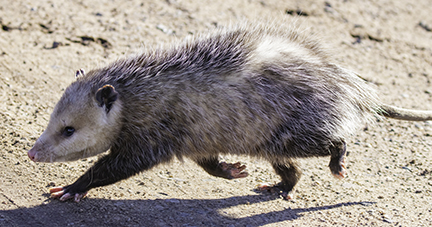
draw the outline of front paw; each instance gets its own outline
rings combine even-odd
[[[50,197],[57,198],[61,201],[65,201],[70,199],[74,199],[75,202],[78,202],[87,195],[87,191],[83,192],[73,192],[73,190],[71,190],[71,185],[63,187],[62,186],[50,188],[49,191],[51,195],[52,196]]]
[[[248,174],[246,171],[242,171],[246,169],[246,166],[241,164],[240,162],[235,163],[231,163],[221,162],[219,165],[224,175],[223,177],[229,179],[243,178],[248,176]]]

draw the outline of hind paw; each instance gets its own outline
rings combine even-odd
[[[331,172],[333,173],[331,174],[336,178],[340,180],[346,177],[347,176],[347,172],[345,168],[342,169],[342,170],[336,173]]]
[[[329,166],[333,176],[338,179],[342,179],[346,177],[347,176],[347,172],[346,167],[345,160],[344,158],[341,162],[335,165],[332,163],[331,162]]]
[[[272,194],[277,194],[281,196],[284,200],[293,201],[294,199],[294,195],[293,190],[288,191],[284,190],[282,184],[280,183],[271,185],[271,184],[264,183],[258,185],[256,190],[260,192],[268,192]]]
[[[332,157],[329,164],[329,167],[334,177],[338,179],[342,179],[346,177],[347,176],[346,163],[346,158],[345,154],[341,154],[343,155]]]

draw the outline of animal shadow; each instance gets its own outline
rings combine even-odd
[[[260,195],[251,195],[218,199],[170,199],[142,200],[115,200],[87,198],[79,203],[69,202],[59,202],[58,200],[48,199],[48,203],[33,207],[0,211],[0,226],[30,226],[34,227],[41,226],[258,226],[297,219],[307,212],[313,212],[332,209],[344,206],[362,205],[374,202],[352,202],[323,206],[293,209],[289,208],[278,211],[267,212],[263,210],[259,213],[248,211],[248,207],[278,198],[273,195]],[[244,217],[234,217],[230,208],[235,208],[235,216],[246,216]],[[288,207],[291,202],[285,201]]]

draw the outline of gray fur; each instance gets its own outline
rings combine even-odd
[[[222,168],[217,159],[219,154],[235,154],[252,156],[269,160],[282,178],[282,190],[290,192],[301,175],[294,158],[331,156],[330,167],[333,174],[343,176],[345,148],[345,138],[353,133],[374,115],[383,114],[392,117],[388,106],[383,106],[378,100],[376,91],[354,73],[333,64],[317,42],[294,28],[282,28],[246,24],[230,29],[220,29],[210,34],[196,36],[169,47],[150,51],[117,61],[106,67],[79,74],[76,81],[70,85],[57,105],[50,121],[57,121],[61,118],[76,118],[70,113],[77,110],[97,116],[103,113],[112,126],[101,140],[105,145],[98,149],[79,150],[79,155],[71,155],[68,160],[103,152],[110,146],[110,153],[102,158],[85,174],[73,184],[64,188],[62,194],[82,194],[92,188],[113,183],[164,162],[185,157],[194,160],[211,174],[228,178],[236,177]],[[106,85],[111,85],[119,98],[111,102],[114,111],[106,110],[99,112],[104,103],[102,98],[95,99],[96,92]],[[28,155],[36,161],[51,161],[62,160],[60,156],[35,145]],[[91,118],[86,118],[86,125],[94,125]],[[233,169],[244,170],[236,164]],[[40,138],[41,143],[50,139]],[[67,140],[71,138],[60,138],[57,140]],[[97,133],[94,137],[103,137]],[[77,135],[81,129],[76,129]]]

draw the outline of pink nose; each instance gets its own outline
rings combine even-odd
[[[35,157],[36,153],[34,149],[30,149],[27,154],[28,154],[28,157],[33,161],[35,161]]]

